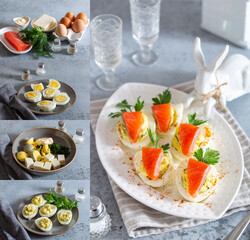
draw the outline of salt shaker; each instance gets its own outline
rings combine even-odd
[[[21,76],[22,80],[27,81],[31,80],[31,78],[32,78],[30,74],[30,70],[26,69],[24,69],[22,74],[22,78]]]
[[[62,49],[61,42],[59,38],[58,38],[54,39],[54,40],[51,48],[53,52],[60,52]]]
[[[76,130],[76,133],[73,137],[73,139],[75,142],[77,144],[83,141],[84,141],[84,133],[83,129],[80,128]]]
[[[58,123],[58,127],[57,128],[62,131],[67,132],[66,126],[66,122],[62,120],[61,119]]]
[[[76,202],[77,201],[79,201],[80,202],[85,200],[85,189],[81,188],[80,187],[75,195]]]
[[[77,43],[70,43],[70,44],[67,50],[68,54],[76,54],[78,50],[77,51],[76,44]]]
[[[59,194],[63,193],[65,190],[64,184],[63,181],[57,181],[57,184],[55,188],[55,192]]]
[[[45,64],[41,62],[42,63],[39,63],[36,71],[37,75],[44,75],[46,72],[45,68]]]
[[[90,234],[92,239],[96,238],[100,238],[105,236],[106,235],[107,235],[111,228],[111,219],[108,213],[107,213],[105,205],[102,202],[99,198],[95,196],[91,196],[90,199]]]

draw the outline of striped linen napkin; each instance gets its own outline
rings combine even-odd
[[[163,232],[167,232],[184,228],[196,226],[206,223],[212,220],[206,220],[182,218],[162,213],[148,207],[137,201],[128,195],[117,186],[111,178],[109,178],[116,200],[129,236],[133,238],[147,236],[153,234],[158,234]],[[229,209],[224,216],[227,216],[236,212],[241,211],[249,210],[250,208],[250,141],[235,119],[229,111],[223,111],[217,108],[217,111],[225,118],[232,128],[237,136],[243,152],[245,165],[243,180],[238,194]],[[107,100],[106,98],[101,100],[93,101],[91,103],[91,113],[90,118],[93,131],[95,134],[96,124],[100,113]],[[193,81],[191,81],[171,87],[190,94],[193,89]]]

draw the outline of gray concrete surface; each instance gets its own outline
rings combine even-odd
[[[40,77],[36,73],[37,66],[40,61],[36,60],[12,60],[14,61],[4,60],[4,61],[0,59],[0,87],[5,84],[9,83],[13,85],[17,91],[25,84],[29,83],[21,79],[23,69],[30,69],[32,77],[31,81],[36,80],[43,79],[47,79],[52,78],[64,82],[72,87],[76,93],[77,97],[76,101],[73,107],[66,111],[65,112],[53,115],[37,115],[38,119],[48,120],[67,119],[78,120],[85,119],[89,119],[89,100],[90,96],[89,87],[89,61],[71,61],[67,59],[67,61],[62,61],[42,60],[45,64],[46,73]]]
[[[90,166],[89,161],[89,153],[90,149],[89,142],[89,121],[71,120],[66,122],[67,133],[72,136],[74,135],[77,128],[82,128],[85,133],[85,141],[77,145],[77,154],[75,160],[68,167],[61,171],[55,174],[50,175],[38,176],[32,175],[33,179],[51,180],[55,180],[59,179],[66,180],[84,180],[89,179]],[[4,121],[6,120],[0,122],[0,133],[7,133],[12,141],[13,142],[18,135],[25,131],[35,127],[57,127],[59,121]]]
[[[2,0],[0,3],[1,14],[0,17],[0,28],[11,26],[15,27],[15,23],[11,20],[16,17],[27,16],[31,17],[31,21],[36,18],[41,16],[45,13],[55,18],[58,23],[63,16],[69,11],[71,11],[76,15],[80,12],[85,12],[89,19],[90,17],[90,0],[76,0],[72,1],[62,0],[42,0],[44,1],[36,0],[26,0],[22,1],[10,0]],[[89,58],[90,46],[89,48],[90,36],[90,31],[88,27],[81,41],[77,43],[78,53],[74,55],[69,55],[67,52],[67,48],[69,44],[67,40],[62,42],[63,51],[59,53],[53,53],[54,59],[67,60],[88,60]],[[1,43],[0,45],[0,59],[7,59],[11,60],[16,59],[36,59],[36,54],[32,49],[29,53],[18,55],[13,54],[6,49]],[[44,60],[44,57],[40,58]],[[28,26],[31,28],[31,25]]]
[[[58,240],[67,240],[71,239],[78,240],[85,240],[89,239],[89,180],[83,181],[72,180],[70,181],[64,181],[65,189],[64,195],[72,199],[73,200],[78,188],[84,188],[86,191],[86,198],[83,202],[79,202],[79,218],[77,223],[74,228],[63,234],[55,236],[46,237],[37,235],[30,233],[31,239],[41,239],[45,240],[49,239]],[[47,192],[51,189],[53,190],[56,184],[56,180],[46,180],[48,181],[40,180],[34,181],[0,181],[0,188],[1,192],[3,191],[10,205],[13,209],[15,214],[18,206],[25,198],[37,193]]]
[[[193,42],[196,36],[200,37],[202,42],[202,46],[208,65],[227,43],[230,47],[230,54],[237,53],[245,54],[250,59],[250,50],[245,50],[231,44],[226,41],[206,32],[200,28],[200,15],[201,5],[200,0],[162,0],[161,11],[160,36],[158,40],[154,45],[154,49],[159,57],[158,61],[152,66],[147,68],[138,67],[131,62],[130,58],[132,53],[136,51],[139,47],[132,37],[129,5],[129,1],[103,0],[91,0],[91,16],[94,17],[100,14],[109,13],[115,14],[122,18],[123,22],[123,58],[120,66],[116,69],[122,80],[121,83],[130,82],[141,82],[158,84],[169,86],[188,81],[194,79],[197,72],[192,53]],[[111,232],[104,239],[129,239],[106,174],[100,162],[96,151],[94,135],[91,132],[91,194],[101,197],[107,206],[107,210],[111,215],[113,224]],[[215,239],[223,239],[238,223],[248,212],[241,212],[204,225],[143,238],[144,240],[179,239],[202,239],[206,240]],[[249,123],[250,115],[249,111],[250,93],[240,98],[228,103],[228,107],[249,137],[250,137],[250,127]],[[95,78],[101,74],[102,72],[94,62],[92,56],[91,65],[91,99],[93,100],[105,98],[110,96],[113,92],[105,92],[98,89],[95,84]],[[250,227],[249,226],[241,238],[243,240],[250,239]]]

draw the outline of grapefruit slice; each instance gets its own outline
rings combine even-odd
[[[165,103],[167,104],[154,105],[152,106],[152,110],[156,119],[156,121],[158,125],[160,131],[164,133],[166,133],[168,130],[170,125],[171,119],[171,104],[169,103]]]

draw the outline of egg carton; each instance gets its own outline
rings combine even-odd
[[[53,31],[53,35],[60,39],[60,41],[68,40],[71,43],[75,43],[81,40],[89,24],[89,20],[88,19],[88,23],[87,23],[85,28],[84,31],[78,32],[80,33],[76,33],[71,29],[73,28],[69,28],[68,30],[68,34],[62,37],[56,36],[58,35],[54,32]]]

